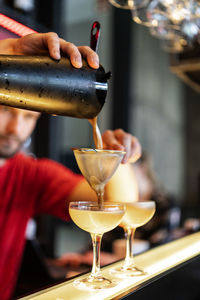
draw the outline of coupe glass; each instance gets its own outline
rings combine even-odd
[[[133,241],[134,235],[136,228],[140,227],[148,222],[153,216],[155,212],[155,201],[145,201],[143,202],[130,202],[125,204],[125,214],[120,224],[123,228],[125,232],[126,244],[126,254],[124,263],[122,267],[116,268],[111,270],[111,273],[115,274],[118,277],[127,277],[134,276],[145,275],[146,273],[135,265],[134,261],[133,248]]]
[[[136,6],[131,10],[132,16],[133,21],[137,23],[138,24],[143,25],[149,27],[153,26],[157,26],[157,20],[151,20],[153,19],[149,18],[149,14],[148,9],[151,2],[150,0],[149,1],[145,1],[147,2],[143,4],[145,5],[140,6]]]
[[[151,0],[146,6],[135,8],[133,8],[132,13],[132,17],[135,22],[149,27],[156,27],[161,23],[165,25],[165,27],[174,28],[175,26],[176,30],[180,24],[183,20],[191,17],[191,10],[194,11],[195,9],[195,14],[197,14],[197,8],[191,5],[191,1],[186,2],[181,0]]]
[[[199,41],[200,22],[200,17],[196,17],[189,20],[184,20],[181,25],[181,31],[182,33],[190,43],[196,41],[196,40]]]
[[[157,38],[162,39],[170,40],[174,40],[178,38],[184,38],[183,34],[181,32],[179,27],[176,28],[176,26],[172,27],[168,26],[165,26],[165,23],[160,22],[159,21],[158,26],[148,28],[151,34],[152,35]]]
[[[96,290],[110,288],[114,287],[116,285],[115,282],[110,279],[103,276],[100,269],[100,246],[102,237],[104,233],[113,229],[118,226],[123,217],[124,213],[124,204],[107,203],[109,202],[100,205],[94,202],[71,202],[69,208],[69,212],[72,219],[77,226],[86,231],[90,233],[92,239],[93,249],[93,264],[91,273],[88,277],[81,279],[75,280],[74,284],[77,288],[89,290]]]
[[[192,45],[189,45],[187,41],[183,38],[177,36],[175,39],[163,40],[161,40],[161,48],[165,51],[171,53],[180,53],[186,50],[186,49],[190,49],[188,47],[190,46],[191,49]]]

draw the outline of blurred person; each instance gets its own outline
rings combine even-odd
[[[0,105],[0,199],[1,203],[0,218],[0,247],[1,251],[0,260],[0,300],[7,300],[11,299],[16,282],[24,248],[25,242],[25,233],[28,220],[36,215],[44,213],[52,214],[65,220],[69,220],[67,205],[70,201],[96,201],[96,195],[82,176],[74,173],[60,164],[48,159],[35,159],[26,155],[20,151],[22,146],[34,129],[40,114],[36,112],[4,106]],[[16,39],[6,39],[0,42],[0,54],[31,55],[48,54],[54,59],[60,59],[61,54],[67,55],[70,59],[74,67],[79,68],[82,66],[82,57],[86,59],[91,68],[98,68],[99,64],[99,60],[98,55],[87,46],[83,46],[77,47],[71,43],[59,38],[56,33],[47,33],[41,34],[37,33]],[[125,164],[131,157],[140,155],[141,147],[136,138],[120,129],[112,131],[108,130],[102,135],[104,148],[109,149],[122,150],[126,151],[123,161]]]

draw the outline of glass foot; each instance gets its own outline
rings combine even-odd
[[[116,277],[120,277],[124,278],[128,277],[141,276],[147,275],[148,274],[144,271],[140,269],[135,266],[123,266],[118,268],[112,269],[111,269],[110,273],[116,276]]]
[[[115,287],[117,283],[114,281],[107,278],[101,277],[93,277],[89,276],[89,277],[82,279],[78,279],[73,282],[75,283],[73,283],[76,288],[81,289],[93,291],[95,290],[106,289]]]

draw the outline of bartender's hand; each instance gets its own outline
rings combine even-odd
[[[99,58],[95,51],[93,51],[90,47],[86,46],[81,46],[77,47],[72,43],[68,42],[63,39],[59,38],[57,34],[53,32],[46,33],[33,33],[17,39],[7,39],[0,41],[0,54],[23,55],[42,55],[49,54],[53,58],[57,60],[61,59],[61,53],[68,56],[70,58],[71,62],[74,67],[78,68],[82,67],[82,57],[86,59],[91,68],[99,68]]]
[[[121,129],[117,129],[113,131],[109,130],[105,131],[102,136],[103,142],[103,148],[105,149],[125,151],[126,153],[122,161],[122,163],[133,162],[140,158],[142,150],[141,146],[137,138],[128,133],[127,133]]]

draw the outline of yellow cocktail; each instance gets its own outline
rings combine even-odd
[[[121,268],[113,269],[112,268],[111,272],[118,276],[123,277],[142,275],[146,274],[144,271],[136,267],[134,262],[133,249],[133,241],[135,230],[139,227],[147,223],[153,216],[155,212],[156,207],[154,201],[146,201],[144,202],[131,202],[125,203],[125,213],[120,225],[124,229],[125,233],[126,243],[126,254],[124,264]]]
[[[82,229],[90,233],[92,239],[93,247],[93,265],[91,274],[86,278],[78,280],[75,280],[74,284],[79,288],[93,290],[109,288],[115,286],[115,283],[111,279],[105,278],[102,276],[100,268],[100,247],[102,236],[104,233],[113,229],[118,226],[122,219],[124,215],[124,204],[107,203],[99,205],[98,203],[94,202],[71,202],[69,208],[69,212],[72,219],[74,223]]]

